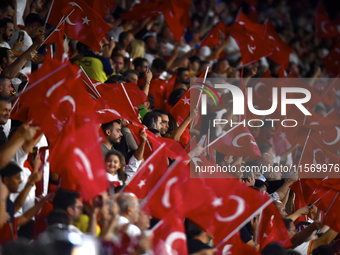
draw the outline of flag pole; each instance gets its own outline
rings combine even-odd
[[[198,100],[196,104],[196,107],[194,108],[198,108],[200,100],[201,100],[201,98],[203,90],[200,90],[200,94]],[[205,83],[209,68],[209,66],[207,66],[204,77],[203,82],[204,83]],[[193,119],[190,126],[190,130],[193,126],[194,120]],[[204,85],[202,85],[202,88],[204,88]]]
[[[64,19],[62,18],[56,28],[51,32],[47,38],[45,38],[45,40],[38,46],[36,50],[39,50],[40,48],[50,37],[60,26],[75,10],[74,8]]]
[[[188,144],[185,148],[185,151],[187,149],[195,137],[196,136],[193,136]]]
[[[301,153],[301,154],[298,165],[298,169],[299,169],[302,158],[305,150],[306,145],[310,135],[311,129],[310,129],[307,136],[303,149]]]
[[[321,197],[322,198],[326,195],[331,191],[333,190],[331,189],[329,190],[319,198],[312,204],[311,204],[310,208],[311,207],[316,204],[320,199],[321,201]],[[318,192],[324,188],[322,187],[316,192]]]
[[[46,25],[48,21],[51,11],[52,8],[54,3],[54,0],[52,0],[52,2],[48,12],[45,20],[44,29],[42,30],[45,30]]]
[[[337,197],[339,193],[340,192],[337,192],[332,201],[329,207],[323,217],[321,221],[323,222],[329,211],[335,201],[335,200]]]
[[[340,75],[338,74],[334,79],[334,80],[327,90],[321,98],[321,102],[322,100],[328,92],[333,85]]]
[[[149,192],[146,196],[142,201],[140,204],[140,210],[142,210],[146,203],[149,198],[153,196],[160,187],[165,180],[172,172],[175,168],[181,161],[183,158],[180,156],[176,158],[175,162],[173,162],[173,163],[162,176],[155,185]]]
[[[90,79],[85,71],[81,65],[80,67],[82,71],[85,75],[92,86],[94,88],[92,89],[90,85],[85,82],[85,83],[91,90],[93,92],[99,97],[97,98],[101,97],[100,93],[98,91],[95,87],[91,80]]]
[[[151,155],[147,158],[139,168],[140,169],[141,169],[151,161],[153,155],[154,155],[160,151],[166,144],[167,143],[162,143]],[[127,184],[127,185],[123,186],[123,187],[119,192],[120,195],[122,193],[129,183],[130,182],[134,179],[137,174],[135,174],[129,181]]]

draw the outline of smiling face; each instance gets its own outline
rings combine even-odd
[[[115,175],[118,169],[120,169],[122,166],[118,156],[114,155],[110,155],[106,161],[106,164],[107,172],[113,175]]]

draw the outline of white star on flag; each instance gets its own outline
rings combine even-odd
[[[81,18],[83,19],[83,23],[81,24],[85,24],[85,22],[88,26],[90,21],[87,17],[87,15],[85,18]]]
[[[141,180],[139,184],[137,185],[140,189],[146,184],[146,180],[144,179],[145,180]]]
[[[285,132],[281,132],[280,135],[281,138],[284,139],[286,138],[286,136]]]
[[[190,104],[190,97],[188,100],[188,97],[187,99],[185,95],[184,99],[181,99],[184,101],[184,105],[187,104],[191,105]]]
[[[213,206],[216,207],[223,205],[222,200],[222,198],[216,197],[215,197],[213,202],[212,203]]]
[[[327,165],[329,163],[329,159],[326,155],[326,159],[325,157],[324,161]]]

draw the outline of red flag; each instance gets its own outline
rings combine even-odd
[[[85,200],[89,200],[100,194],[102,192],[109,188],[105,167],[101,150],[101,145],[98,141],[99,137],[97,128],[93,122],[85,117],[77,114],[74,114],[67,123],[62,134],[57,143],[52,150],[50,156],[51,169],[59,174],[61,178],[61,189],[76,189]]]
[[[253,248],[243,242],[240,237],[239,233],[238,233],[233,236],[227,241],[222,244],[221,245],[218,249],[220,249],[214,254],[217,255],[223,255],[230,254],[228,255],[237,254],[258,255],[260,255],[260,253],[258,252]]]
[[[339,41],[323,60],[323,63],[329,76],[334,77],[338,75],[339,74],[340,64],[340,41]]]
[[[175,210],[165,216],[161,221],[157,223],[152,230],[153,236],[152,247],[154,254],[179,254],[184,255],[188,254],[188,250],[186,240],[186,236],[184,226],[184,217],[179,213]]]
[[[314,16],[314,20],[317,30],[317,37],[322,38],[334,38],[339,36],[340,35],[339,30],[336,26],[332,24],[330,20],[325,7],[322,1],[323,0],[320,0],[316,8]]]
[[[163,9],[163,13],[165,21],[173,35],[174,39],[176,42],[180,42],[181,39],[184,33],[185,28],[191,26],[191,22],[189,14],[189,9],[191,5],[190,1],[186,1],[190,4],[188,5],[181,5],[182,0],[173,0],[168,2],[164,4],[168,7]]]
[[[302,178],[306,177],[307,178],[324,178],[327,176],[330,178],[337,178],[337,171],[334,167],[339,166],[339,162],[340,158],[336,156],[332,153],[326,150],[319,144],[312,139],[314,138],[309,137],[306,144],[304,148],[304,152],[301,158],[301,164],[300,162],[301,167],[299,169],[299,176]]]
[[[333,109],[324,116],[322,116],[318,114],[313,111],[308,109],[312,115],[306,117],[306,121],[304,125],[308,128],[315,130],[321,131],[329,129],[335,126],[339,126],[340,125],[340,121],[335,110]]]
[[[224,40],[226,37],[226,28],[224,23],[222,22],[224,21],[221,21],[217,23],[209,33],[203,40],[200,45],[201,47],[205,46],[214,47],[220,45],[220,33],[222,32],[224,35]]]
[[[116,5],[115,1],[107,0],[83,0],[97,13],[98,13],[99,16],[104,17],[107,13],[107,8],[111,8],[110,9]]]
[[[210,143],[210,147],[221,153],[225,155],[239,157],[249,157],[248,161],[249,160],[261,159],[262,157],[261,153],[255,140],[248,128],[243,126],[242,124],[238,124],[238,125],[232,128],[223,135],[217,138],[217,139]]]
[[[165,147],[166,143],[164,143],[154,151],[139,168],[135,176],[128,182],[124,192],[129,192],[133,193],[140,199],[144,199],[149,191],[153,188],[167,169],[168,164],[167,160]]]
[[[325,131],[321,131],[317,132],[315,131],[311,133],[311,137],[318,143],[324,147],[327,150],[335,154],[337,153],[340,147],[340,128],[339,126],[335,126]]]
[[[120,118],[123,118],[131,121],[136,124],[141,124],[137,117],[138,105],[133,105],[132,102],[128,96],[127,90],[123,84],[115,84],[113,87],[113,84],[101,84],[96,87],[101,97],[99,105],[105,108],[100,109],[97,105],[97,110],[110,109],[112,113],[114,111],[116,115],[121,116]],[[135,98],[133,99],[140,100],[140,98]],[[130,95],[136,96],[131,93]],[[106,108],[107,106],[110,108]]]
[[[273,53],[273,54],[268,57],[276,63],[280,65],[283,65],[285,69],[289,69],[289,56],[292,51],[293,53],[293,51],[286,42],[284,42],[276,31],[274,27],[270,21],[265,22],[266,26],[267,26],[265,38],[266,41],[270,47]]]
[[[213,194],[208,201],[205,197],[201,197],[205,200],[205,206],[198,208],[190,213],[186,213],[186,217],[188,218],[205,230],[214,235],[214,243],[219,247],[223,243],[227,241],[242,227],[262,210],[272,202],[268,195],[263,194],[258,191],[246,186],[236,179],[231,177],[232,178],[205,179],[205,187],[201,185],[200,190],[204,191],[199,194],[205,194],[210,190]]]
[[[307,179],[299,179],[298,181],[293,183],[290,187],[294,193],[295,195],[295,199],[293,208],[293,212],[294,212],[303,207],[308,205],[309,198],[313,191],[306,183]],[[308,215],[303,215],[294,221],[295,226],[298,222],[304,221],[308,221]]]
[[[177,103],[171,108],[170,113],[177,123],[179,125],[187,118],[190,113],[191,109],[198,108],[200,102],[198,102],[198,101],[200,97],[201,90],[197,89],[193,86],[197,85],[200,81],[202,83],[205,76],[205,72],[203,72],[196,80],[189,90],[188,89],[185,93]]]
[[[288,232],[282,217],[280,213],[274,203],[272,203],[263,210],[261,222],[259,224],[259,231],[258,238],[261,250],[266,247],[266,245],[272,242],[276,242],[280,243],[283,247],[288,248],[292,246]]]
[[[259,35],[262,31],[255,32],[251,30],[247,29],[247,27],[238,23],[235,23],[231,26],[227,27],[227,31],[236,41],[240,49],[242,57],[242,64],[245,65],[254,62],[258,61],[261,57],[269,56],[272,52],[269,45]]]
[[[335,102],[336,90],[337,89],[339,89],[339,83],[338,79],[339,75],[337,75],[337,76],[333,78],[329,84],[322,90],[321,94],[322,102],[325,104],[333,107]]]
[[[82,0],[74,0],[70,2],[66,0],[59,0],[54,2],[51,9],[51,13],[47,22],[48,23],[56,27],[61,20],[70,14],[69,18],[66,18],[65,22],[65,33],[72,38],[81,42],[95,50],[99,51],[101,48],[99,43],[109,30],[112,27],[104,21],[95,11]]]
[[[238,16],[235,22],[239,24],[240,25],[245,26],[247,30],[249,30],[257,34],[262,38],[260,39],[264,39],[266,32],[266,25],[255,23],[254,23],[241,11],[239,11]]]
[[[147,203],[142,209],[149,211],[149,214],[158,219],[161,219],[171,212],[172,208],[176,207],[180,209],[181,211],[185,210],[184,206],[186,205],[185,200],[185,190],[184,186],[189,178],[189,173],[190,169],[183,161],[181,157],[176,159],[176,160],[162,176],[157,183],[148,194],[146,199]]]

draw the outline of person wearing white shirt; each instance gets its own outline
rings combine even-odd
[[[117,227],[119,227],[128,224],[127,231],[126,229],[126,234],[132,239],[133,239],[141,235],[141,230],[135,225],[133,224],[138,221],[139,213],[139,203],[138,199],[134,194],[130,193],[121,193],[117,199],[117,202],[120,208],[120,213],[118,218]]]

